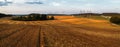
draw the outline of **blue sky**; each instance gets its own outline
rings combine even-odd
[[[119,3],[120,5],[120,0],[7,0],[7,2],[3,1],[5,0],[0,0],[0,13],[15,14],[21,14],[36,13],[65,13],[69,14],[74,13],[81,13],[92,12],[96,13],[111,12],[119,12],[120,14],[120,7]],[[9,3],[10,2],[12,3]]]

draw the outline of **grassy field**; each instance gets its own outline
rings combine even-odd
[[[81,18],[87,18],[97,20],[109,20],[109,18],[104,18],[109,16],[86,16],[88,17],[82,16],[76,16],[74,17]]]
[[[109,21],[105,20],[98,20],[87,18],[78,18],[70,16],[55,16],[55,17],[57,20],[38,21],[21,21],[5,20],[0,20],[0,47],[120,47],[120,26],[111,24]]]

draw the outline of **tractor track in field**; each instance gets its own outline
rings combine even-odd
[[[56,33],[56,35],[59,34],[61,32],[61,34],[68,33],[68,36],[74,36],[74,35],[77,36],[76,38],[80,39],[80,38],[85,38],[83,40],[87,40],[85,42],[92,45],[91,46],[87,45],[88,47],[107,47],[107,46],[110,46],[110,47],[119,47],[119,44],[120,44],[119,41],[120,41],[119,37],[117,40],[116,38],[111,38],[111,37],[109,38],[109,37],[104,37],[104,36],[90,35],[90,34],[82,33],[82,31],[89,31],[90,32],[91,31],[91,32],[94,31],[95,32],[96,31],[100,32],[101,31],[103,32],[103,31],[106,31],[106,29],[104,30],[103,28],[102,30],[98,30],[96,29],[96,30],[93,29],[87,29],[87,27],[86,28],[85,27],[83,28],[81,27],[81,28],[78,28],[78,27],[74,26],[71,27],[68,25],[68,27],[62,26],[61,25],[53,25],[53,24],[49,24],[48,22],[46,25],[48,25],[47,28],[50,27],[54,29],[54,31],[55,31],[59,33]],[[114,30],[107,30],[107,31],[110,31],[111,32],[114,31]],[[70,39],[67,39],[63,41],[66,41]],[[85,47],[85,45],[82,46],[81,47]],[[65,31],[69,31],[69,32],[65,32]],[[117,32],[120,31],[119,29]],[[63,35],[63,36],[66,36],[66,35]],[[62,31],[64,31],[63,33]],[[119,33],[117,33],[118,35]],[[54,35],[52,35],[53,37]],[[115,37],[117,37],[117,35]],[[111,39],[110,41],[109,39]],[[78,40],[77,42],[79,42]],[[112,44],[114,44],[113,46]],[[73,29],[73,30],[70,30]],[[113,33],[116,34],[116,33]],[[54,46],[51,46],[54,47]],[[70,33],[70,32],[72,32]],[[69,35],[69,34],[71,34]],[[111,34],[111,35],[113,35]],[[92,37],[94,37],[92,38]],[[102,39],[100,40],[100,39]],[[101,40],[103,40],[101,41]],[[78,45],[78,46],[80,46]],[[56,46],[56,47],[58,47]],[[116,31],[116,30],[115,30]],[[51,33],[52,34],[52,33]],[[62,35],[61,35],[62,36]],[[75,37],[74,37],[75,38]],[[47,40],[46,40],[47,41]],[[114,41],[113,41],[114,40]],[[49,42],[49,41],[48,41]],[[81,42],[82,43],[82,42]],[[105,43],[104,43],[105,42]],[[49,45],[49,44],[48,44]],[[96,45],[97,44],[97,45]],[[99,45],[99,46],[98,45]],[[72,46],[71,47],[72,47]]]
[[[17,38],[14,38],[17,40],[13,41],[12,40],[12,44],[7,43],[6,47],[8,46],[11,47],[15,47],[13,46],[17,45],[18,41],[19,43],[20,41],[23,37],[24,36],[26,36],[24,35],[28,33],[26,32],[22,33],[24,34],[20,34],[22,35]]]
[[[3,47],[8,47],[9,46],[9,47],[12,47],[12,45],[15,45],[15,43],[19,42],[21,39],[27,32],[22,31],[20,29],[19,32],[16,33],[16,34],[14,34],[0,41],[4,44],[2,45]],[[9,40],[9,42],[4,42],[8,40]],[[23,29],[22,30],[26,30],[26,28]],[[11,41],[12,43],[10,43]],[[11,38],[11,39],[10,38]],[[10,39],[10,40],[9,39]]]
[[[41,47],[44,46],[40,43],[42,43],[42,39],[41,41],[42,37],[41,34],[42,36],[41,27],[40,25],[39,29],[37,39],[37,45],[36,43],[37,46],[35,47]]]
[[[0,40],[4,39],[18,32],[20,31],[18,30],[24,29],[22,28],[26,28],[24,27],[19,29],[14,29],[16,30],[11,33],[5,36],[0,36]]]
[[[56,31],[60,31],[61,28],[63,32],[64,31],[68,31],[68,30],[70,31],[65,33],[69,33],[68,36],[70,35],[74,37],[75,38],[79,38],[77,39],[83,38],[83,40],[87,40],[84,42],[91,44],[93,45],[91,46],[99,47],[105,47],[109,45],[105,45],[103,42],[105,41],[100,42],[99,40],[100,39],[104,39],[102,38],[106,39],[108,39],[103,37],[104,38],[99,37],[98,35],[97,37],[92,35],[86,34],[79,32],[78,33],[76,28],[76,30],[71,30],[71,28],[61,27],[57,26],[59,27],[54,27],[55,29],[59,29]],[[100,44],[96,46],[95,46],[96,44]],[[119,43],[117,41],[115,43]],[[93,36],[94,39],[92,39]],[[112,42],[111,39],[110,41]],[[79,42],[78,40],[77,42]],[[62,33],[62,32],[61,31],[61,33]],[[95,37],[96,37],[96,38],[95,39]],[[66,40],[67,40],[67,39],[66,38]],[[107,42],[107,41],[106,40],[106,42]],[[120,44],[118,44],[118,45],[119,45]],[[78,46],[79,46],[79,45],[78,44]],[[98,39],[98,38],[99,38],[99,39]]]

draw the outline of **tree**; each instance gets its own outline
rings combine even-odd
[[[111,23],[120,24],[120,16],[112,16],[110,20]]]
[[[48,20],[48,19],[46,14],[42,14],[41,16],[41,20]]]
[[[54,20],[55,19],[54,16],[51,16],[50,20]]]

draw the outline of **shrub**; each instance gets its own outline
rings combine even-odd
[[[22,21],[27,20],[27,18],[23,16],[18,16],[20,17],[15,17],[11,19],[13,20],[17,20]]]
[[[111,23],[120,24],[120,16],[112,16],[110,20]]]
[[[55,20],[54,16],[51,16],[50,20]]]

